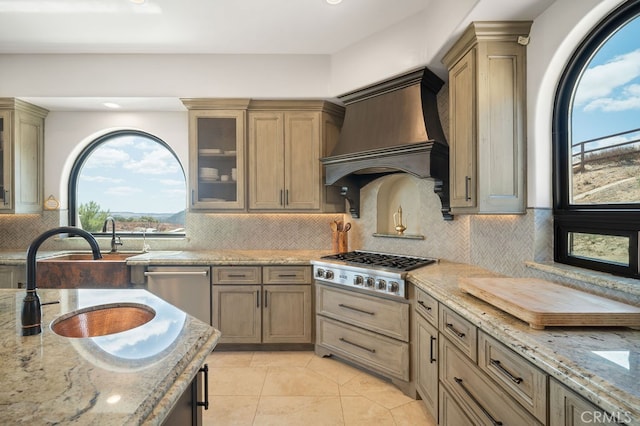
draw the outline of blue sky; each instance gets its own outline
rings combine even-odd
[[[592,59],[581,78],[574,100],[572,131],[573,143],[640,127],[640,42],[640,18],[636,18],[622,28],[608,40]]]
[[[78,183],[78,201],[83,204],[93,200],[104,209],[112,212],[159,213],[176,213],[186,208],[186,183],[184,173],[176,157],[161,144],[150,139],[135,135],[119,135],[95,149],[83,166]]]

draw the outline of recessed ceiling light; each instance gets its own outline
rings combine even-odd
[[[331,5],[336,5],[342,2],[342,0],[326,0],[327,3]]]
[[[144,4],[146,0],[130,0],[132,3],[137,4]]]
[[[104,106],[111,109],[118,109],[122,107],[119,104],[111,102],[106,102],[102,104],[104,105]]]

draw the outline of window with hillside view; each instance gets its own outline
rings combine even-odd
[[[102,136],[88,145],[78,157],[73,167],[69,182],[70,205],[70,224],[80,227],[92,233],[101,233],[106,217],[114,217],[118,234],[159,234],[184,235],[186,200],[186,182],[183,169],[175,154],[166,143],[151,135],[140,131],[118,131]],[[107,232],[111,231],[110,224]]]
[[[640,277],[638,266],[638,234],[640,230],[640,2],[629,1],[617,9],[598,25],[579,47],[566,68],[560,83],[554,111],[554,195],[555,261],[632,277]]]

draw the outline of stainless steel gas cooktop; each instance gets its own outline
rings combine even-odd
[[[408,271],[435,263],[437,259],[412,256],[408,256],[366,251],[354,251],[325,256],[314,262],[314,279],[339,285],[401,298],[406,298],[405,278]]]

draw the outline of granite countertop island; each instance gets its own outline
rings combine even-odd
[[[628,415],[632,420],[627,424],[640,425],[640,331],[622,327],[549,327],[544,330],[534,330],[526,323],[458,289],[458,277],[492,277],[498,274],[473,266],[442,261],[438,264],[432,265],[409,272],[408,280],[460,314],[477,326],[565,385],[610,413],[619,414],[624,418]]]
[[[0,391],[0,410],[3,423],[78,424],[128,425],[135,424],[161,424],[198,372],[220,337],[220,331],[188,315],[145,290],[55,290],[39,289],[38,293],[42,304],[42,334],[22,337],[20,317],[25,290],[1,289],[0,294],[0,369],[2,380]],[[147,305],[156,311],[156,316],[146,324],[124,332],[93,338],[70,338],[58,336],[50,328],[51,322],[58,316],[84,307],[125,302]]]

